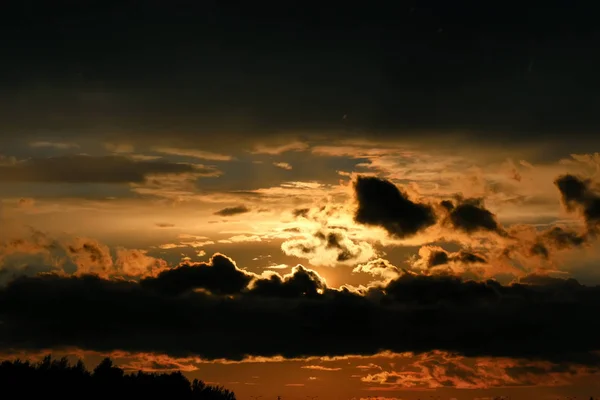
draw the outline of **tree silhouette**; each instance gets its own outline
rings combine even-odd
[[[22,398],[37,398],[58,396],[64,400],[81,399],[133,398],[187,400],[236,400],[235,394],[221,386],[208,385],[196,379],[191,383],[181,372],[161,373],[148,373],[140,371],[132,374],[125,374],[124,370],[114,365],[110,358],[105,359],[90,373],[81,360],[74,365],[70,364],[67,358],[53,359],[49,355],[37,364],[22,360],[6,361],[0,363],[0,386],[2,390]]]

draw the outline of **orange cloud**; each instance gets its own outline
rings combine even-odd
[[[300,368],[305,369],[307,369],[323,371],[339,371],[343,368],[325,367],[327,366],[317,365],[307,365]]]

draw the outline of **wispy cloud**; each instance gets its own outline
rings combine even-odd
[[[306,143],[298,141],[294,141],[289,143],[276,145],[272,145],[260,144],[255,146],[251,152],[255,154],[279,155],[286,152],[293,151],[306,151],[310,146]]]
[[[62,150],[78,148],[80,147],[77,143],[63,142],[40,141],[37,141],[29,143],[31,147],[40,148],[49,148],[62,149]]]
[[[191,149],[185,149],[169,147],[154,147],[153,151],[160,153],[179,156],[189,157],[206,160],[217,161],[229,161],[233,159],[233,157],[229,155],[215,153],[206,151]]]
[[[305,369],[324,371],[339,371],[343,368],[335,367],[327,367],[320,365],[307,365],[300,368]]]

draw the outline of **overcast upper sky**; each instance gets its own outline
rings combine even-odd
[[[107,353],[128,370],[176,369],[234,390],[240,400],[255,396],[400,399],[451,398],[463,400],[508,396],[515,400],[600,395],[596,312],[600,304],[598,230],[600,226],[599,52],[600,36],[595,10],[587,1],[548,1],[537,5],[428,1],[310,4],[292,1],[266,5],[181,1],[42,1],[3,1],[0,13],[0,345],[4,357],[39,357],[47,351],[81,357],[91,365]]]

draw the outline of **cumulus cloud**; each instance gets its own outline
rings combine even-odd
[[[312,356],[373,355],[382,351],[423,353],[437,349],[466,356],[510,357],[580,363],[597,363],[600,344],[596,334],[598,327],[594,316],[600,304],[600,288],[582,286],[574,280],[540,281],[502,285],[495,281],[475,282],[448,276],[423,276],[404,274],[381,287],[372,287],[362,292],[329,288],[317,273],[300,266],[284,277],[270,271],[265,277],[245,272],[226,256],[217,254],[207,263],[185,264],[137,282],[103,278],[90,275],[71,276],[49,275],[16,278],[0,290],[0,336],[7,347],[24,350],[72,347],[100,351],[119,349],[131,352],[154,352],[176,357],[240,360],[250,356],[263,357],[281,356],[291,358]],[[253,340],[238,340],[242,336]]]
[[[337,264],[353,264],[365,262],[378,255],[371,244],[363,240],[352,238],[345,229],[323,227],[312,234],[308,234],[303,238],[286,240],[281,246],[282,250],[285,254],[309,260],[311,264],[319,266],[333,266]]]
[[[483,199],[466,198],[457,197],[456,202],[446,200],[442,201],[442,205],[448,212],[447,222],[454,228],[469,233],[473,233],[479,231],[483,231],[494,232],[502,235],[506,234],[498,222],[495,215],[485,208]]]
[[[90,238],[75,238],[65,245],[65,249],[67,254],[76,266],[75,275],[95,275],[107,279],[117,276],[128,277],[136,277],[153,276],[168,268],[166,261],[155,257],[149,256],[145,250],[120,248],[116,248],[116,256],[114,259],[108,246]]]
[[[327,287],[326,281],[315,272],[300,265],[293,267],[291,273],[283,276],[271,271],[266,273],[263,278],[256,280],[253,284],[251,294],[255,295],[288,298],[296,298],[305,296],[312,297],[316,296],[322,293]]]
[[[358,176],[354,184],[354,188],[358,206],[355,213],[355,221],[363,224],[379,226],[385,229],[390,235],[400,238],[410,237],[436,223],[436,216],[431,206],[411,201],[406,194],[402,192],[391,182],[373,177]]]
[[[214,215],[225,216],[232,216],[246,213],[250,212],[250,209],[244,205],[239,205],[241,206],[230,207],[224,208],[214,213]]]
[[[114,271],[113,261],[109,247],[93,239],[85,238],[76,238],[71,243],[66,246],[67,253],[73,262],[77,267],[77,274],[94,274],[103,277],[109,277]]]
[[[379,258],[378,259],[372,260],[365,264],[360,264],[352,270],[355,273],[367,273],[375,277],[381,278],[385,280],[389,280],[394,279],[400,276],[402,272],[399,268],[393,265],[387,260]]]
[[[135,277],[153,276],[168,268],[168,264],[165,260],[149,256],[145,250],[119,248],[116,252],[115,266],[119,272],[126,276]]]
[[[0,181],[7,182],[41,182],[64,183],[141,183],[151,174],[167,174],[192,173],[213,175],[215,172],[214,168],[180,163],[175,163],[164,161],[151,161],[137,160],[118,155],[97,157],[85,155],[71,155],[47,158],[37,158],[20,161],[10,165],[0,165]]]
[[[155,277],[143,279],[140,283],[142,286],[165,294],[176,295],[195,289],[203,289],[216,294],[229,294],[240,293],[253,279],[254,275],[242,270],[238,268],[234,261],[228,257],[217,253],[207,262],[194,263],[186,262],[182,263],[178,267],[161,272]]]

